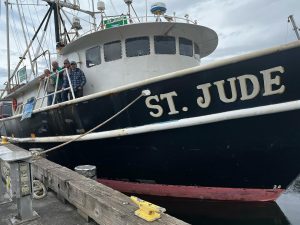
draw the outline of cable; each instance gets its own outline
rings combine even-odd
[[[33,198],[36,199],[41,199],[43,198],[47,195],[47,191],[45,186],[41,181],[37,180],[33,180],[32,182],[33,190]]]
[[[94,131],[107,123],[119,115],[131,106],[141,98],[141,97],[146,96],[151,94],[152,93],[148,90],[143,90],[141,94],[126,106],[118,112],[116,113],[111,117],[106,120],[95,127],[86,132],[87,133],[82,134],[75,138],[69,141],[63,143],[47,150],[37,153],[36,152],[36,156],[38,156],[55,150],[71,143]]]
[[[16,32],[15,29],[17,29],[17,25],[16,24],[14,15],[15,13],[14,14],[13,9],[11,6],[11,12],[10,16],[11,16],[13,23],[13,27],[11,23],[10,24],[11,30],[13,31],[13,35],[14,39],[15,39],[15,43],[19,51],[20,56],[24,50],[22,48],[21,43],[22,43],[19,38],[19,34],[18,36],[17,34],[15,38],[14,34],[15,35],[14,33]]]

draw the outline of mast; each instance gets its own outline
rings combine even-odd
[[[92,0],[92,8],[94,15],[91,17],[93,17],[93,21],[94,31],[98,30],[97,29],[96,20],[95,13],[94,0]]]
[[[6,9],[6,28],[7,38],[6,36],[7,40],[7,68],[8,72],[6,73],[8,73],[7,90],[9,93],[10,89],[10,44],[9,39],[10,41],[9,31],[10,33],[9,26],[9,18],[8,3],[9,5],[8,1],[5,1]]]
[[[57,3],[53,2],[48,2],[48,3],[52,9],[54,14],[54,19],[55,33],[56,47],[60,47],[61,46],[60,33],[59,18],[58,7]]]
[[[298,40],[300,40],[300,36],[298,30],[298,28],[294,20],[293,14],[292,16],[291,14],[288,18],[288,22],[291,22],[296,35]]]

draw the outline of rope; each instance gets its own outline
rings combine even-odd
[[[47,195],[47,191],[45,186],[41,181],[37,180],[33,180],[32,184],[33,186],[33,198],[36,199],[41,199],[45,197]]]
[[[111,117],[106,120],[95,127],[86,132],[87,133],[82,134],[75,138],[69,141],[63,143],[47,150],[37,153],[36,152],[36,156],[37,156],[53,151],[69,144],[83,137],[99,128],[107,123],[119,115],[131,106],[141,98],[141,97],[150,95],[152,93],[148,90],[143,90],[141,94],[126,106],[118,112],[116,113]]]

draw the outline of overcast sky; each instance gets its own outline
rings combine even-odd
[[[219,37],[219,44],[215,52],[202,61],[207,63],[229,57],[290,42],[296,40],[296,36],[292,28],[291,23],[288,23],[288,16],[293,15],[298,26],[300,26],[300,0],[162,0],[167,6],[167,14],[172,16],[175,11],[177,17],[183,17],[188,13],[190,20],[197,20],[200,25],[209,27],[216,31]],[[16,36],[11,35],[11,63],[12,71],[17,62],[25,43],[20,26],[17,22],[17,8],[14,4],[10,10],[10,14],[15,18],[10,20]],[[1,2],[0,27],[0,58],[0,83],[2,84],[7,76],[6,41],[5,6],[3,0]],[[32,35],[34,27],[36,29],[38,25],[37,21],[42,19],[47,9],[46,4],[40,0],[18,0],[22,3],[38,3],[44,6],[36,6],[33,11],[29,11],[31,6],[24,6],[23,10],[26,15],[26,19],[29,24],[27,28]],[[126,6],[123,0],[104,0],[107,10],[107,14],[117,14],[126,13]],[[133,0],[133,5],[139,16],[145,15],[145,0]],[[80,2],[83,9],[91,9],[91,0],[85,0]],[[157,0],[148,0],[148,11],[150,7]],[[47,39],[47,43],[54,41],[54,36]],[[16,2],[16,0],[12,0],[9,2]],[[96,5],[97,0],[94,0]]]

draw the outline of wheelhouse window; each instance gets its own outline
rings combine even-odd
[[[193,55],[193,44],[191,40],[184,38],[179,38],[179,51],[180,55],[188,56],[192,57]]]
[[[154,36],[154,41],[155,53],[158,54],[176,54],[176,44],[175,37],[169,36]]]
[[[134,57],[138,56],[149,55],[150,53],[150,44],[149,37],[138,37],[136,38],[132,38],[126,39],[125,43],[126,45],[126,56],[129,57]]]
[[[91,48],[87,50],[86,51],[86,65],[89,69],[89,67],[93,67],[93,66],[101,64],[101,63],[100,46],[96,46],[96,47]]]
[[[198,45],[199,44],[194,43],[194,57],[198,60],[202,59],[200,57],[200,49]]]
[[[122,57],[121,41],[116,41],[112,42],[104,44],[104,58],[106,62],[113,61],[119,59],[123,58]]]

